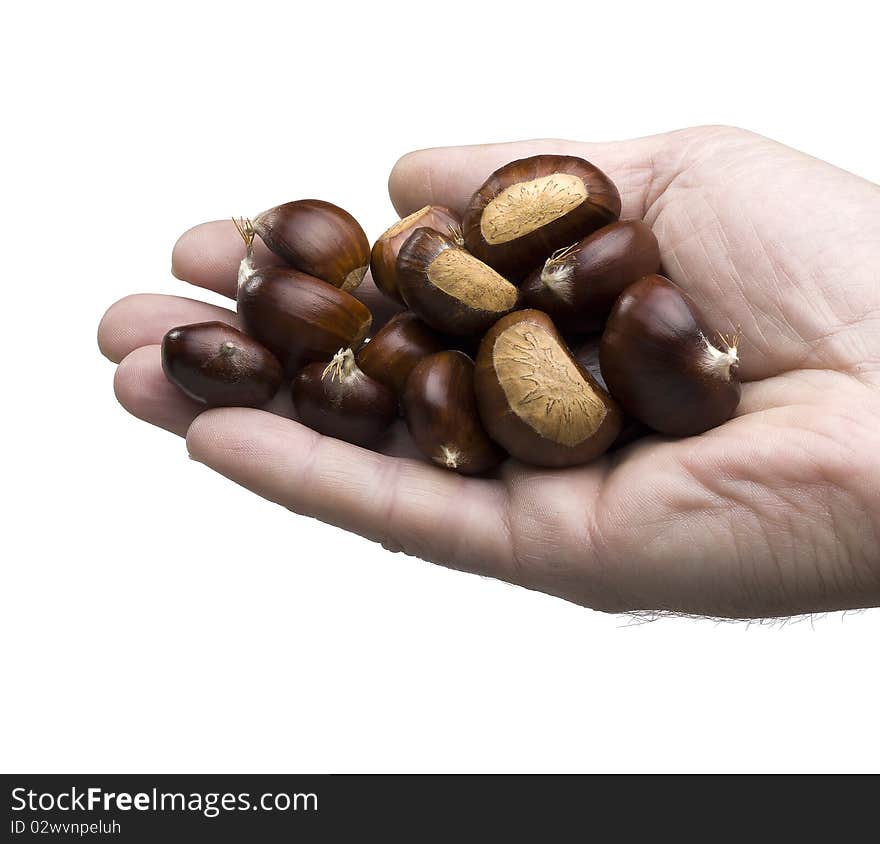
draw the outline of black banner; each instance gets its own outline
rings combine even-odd
[[[91,841],[134,842],[211,842],[222,840],[245,842],[340,841],[368,839],[418,841],[444,835],[451,841],[497,840],[502,833],[519,840],[528,833],[542,842],[611,835],[624,841],[661,832],[707,840],[719,834],[765,838],[769,834],[788,835],[805,825],[812,833],[826,832],[836,839],[864,828],[875,804],[876,780],[807,778],[780,787],[774,778],[598,776],[121,775],[3,775],[3,799],[7,808],[4,840],[15,842]]]

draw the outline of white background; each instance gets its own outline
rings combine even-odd
[[[525,3],[441,3],[26,3],[5,9],[2,36],[4,270],[2,660],[0,766],[7,771],[378,771],[878,770],[879,610],[766,626],[677,619],[637,625],[502,584],[432,567],[270,505],[189,460],[183,441],[125,415],[111,394],[112,366],[99,355],[93,335],[104,308],[128,292],[200,293],[169,276],[170,250],[178,234],[192,224],[307,196],[322,196],[351,210],[373,238],[393,219],[385,179],[397,156],[416,147],[545,136],[602,141],[710,122],[741,124],[880,182],[875,26],[868,3]]]

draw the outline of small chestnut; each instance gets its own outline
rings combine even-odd
[[[298,270],[347,291],[356,288],[362,281],[370,262],[370,245],[365,233],[354,217],[342,208],[325,201],[314,199],[304,199],[279,205],[261,213],[252,220],[253,228],[270,250]]]
[[[483,339],[477,358],[475,380],[478,405],[483,424],[491,437],[517,459],[535,465],[559,468],[588,462],[606,451],[620,433],[621,415],[616,403],[578,363],[568,349],[548,316],[537,310],[521,310],[508,315],[497,322]]]
[[[364,374],[356,364],[353,350],[346,348],[338,351],[329,363],[312,363],[303,368],[291,382],[292,396],[300,421],[320,433],[360,445],[367,445],[377,440],[397,417],[398,403],[395,394],[384,385]]]
[[[436,465],[466,474],[476,474],[490,470],[502,460],[504,455],[483,429],[478,412],[474,390],[474,364],[464,353],[457,351],[443,351],[425,358],[416,365],[407,381],[403,399],[404,414],[410,434],[420,451]]]
[[[438,331],[456,335],[478,333],[489,327],[493,322],[516,306],[518,290],[494,270],[470,254],[449,237],[431,229],[422,227],[415,230],[401,247],[398,255],[397,272],[399,289],[408,307],[432,327]]]
[[[601,371],[611,392],[626,412],[661,433],[673,436],[687,436],[701,433],[726,421],[732,416],[740,400],[740,385],[736,377],[739,364],[736,338],[719,337],[721,349],[710,343],[708,329],[696,305],[682,289],[661,275],[648,275],[629,286],[620,296],[610,316],[601,342],[600,355]]]
[[[212,321],[181,326],[169,330],[162,339],[161,350],[162,367],[167,378],[191,398],[210,407],[236,406],[259,407],[267,403],[275,394],[283,379],[282,367],[268,349],[237,329],[221,322]]]
[[[514,282],[518,282],[555,251],[578,241],[598,229],[618,219],[621,209],[621,201],[616,185],[598,168],[579,157],[560,155],[539,155],[514,161],[495,171],[473,196],[464,214],[462,227],[466,246],[471,253]]]
[[[555,325],[563,332],[586,333],[600,331],[618,296],[630,284],[645,275],[657,272],[660,266],[660,254],[658,242],[649,226],[641,221],[617,221],[603,227],[578,243],[557,251],[528,276],[520,288],[522,305],[544,311],[553,319]]]
[[[384,294],[403,304],[403,299],[398,289],[397,276],[397,257],[402,245],[416,228],[425,227],[453,237],[459,245],[463,244],[460,216],[453,211],[443,206],[428,205],[400,220],[383,233],[373,245],[370,263],[372,277],[375,284]]]
[[[246,256],[240,264],[238,280],[237,309],[245,331],[269,348],[280,360],[287,375],[291,375],[305,362],[330,358],[340,348],[357,348],[368,335],[372,319],[369,309],[352,295],[317,278],[296,270],[279,267],[255,268],[253,264],[253,230],[246,221],[237,221],[237,226],[247,248]]]
[[[363,372],[390,388],[398,396],[402,395],[408,376],[419,361],[428,356],[446,348],[442,338],[411,312],[405,310],[391,318],[357,353],[357,363]]]

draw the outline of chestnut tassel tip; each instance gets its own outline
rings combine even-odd
[[[457,223],[452,223],[447,226],[448,235],[459,248],[465,248],[465,241],[461,225]]]
[[[571,302],[573,293],[572,282],[574,274],[574,266],[570,256],[578,244],[572,244],[555,251],[544,263],[540,276],[540,280],[544,286],[555,293],[562,301]]]
[[[329,373],[331,381],[336,380],[341,382],[353,374],[356,368],[354,353],[351,348],[340,348],[335,354],[322,373],[322,378],[326,378]]]
[[[232,217],[232,221],[236,228],[245,245],[246,251],[245,257],[240,262],[237,279],[237,289],[241,289],[255,270],[253,254],[253,244],[256,233],[251,220],[245,217],[236,218]]]
[[[462,462],[462,454],[458,448],[443,443],[440,448],[440,454],[436,461],[449,469],[454,470],[458,469]]]
[[[729,339],[723,335],[718,334],[723,348],[718,348],[712,344],[706,336],[701,335],[705,346],[703,358],[701,362],[702,369],[708,374],[729,382],[736,376],[739,367],[738,344],[738,337],[734,336]]]

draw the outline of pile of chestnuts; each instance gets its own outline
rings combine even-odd
[[[340,207],[318,200],[297,200],[235,223],[246,247],[238,278],[237,308],[242,330],[214,321],[169,330],[162,343],[163,368],[170,381],[204,406],[263,406],[288,380],[299,420],[318,432],[364,446],[377,445],[401,412],[416,446],[433,464],[467,474],[488,473],[508,455],[529,464],[551,468],[584,464],[651,431],[670,436],[692,436],[729,420],[740,400],[736,341],[712,338],[697,308],[685,292],[660,274],[660,246],[650,228],[640,220],[620,221],[621,201],[616,185],[596,166],[573,156],[542,155],[511,162],[493,173],[474,195],[462,217],[446,207],[428,206],[395,223],[371,246],[358,221]],[[404,308],[371,336],[371,311],[352,294],[369,270],[378,289]],[[253,246],[258,236],[283,264],[256,267]]]

